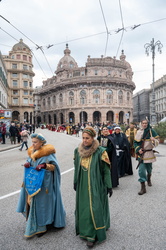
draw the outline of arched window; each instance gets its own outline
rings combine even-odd
[[[127,102],[129,105],[130,101],[130,94],[131,93],[127,92]]]
[[[118,93],[118,103],[121,104],[123,103],[123,92],[120,90]]]
[[[43,106],[45,106],[45,99],[43,99]]]
[[[86,102],[86,91],[85,90],[81,90],[80,93],[80,104],[85,104]]]
[[[71,91],[69,93],[69,105],[73,105],[74,103],[74,93],[75,92]]]
[[[56,105],[56,96],[53,96],[52,100],[54,105],[55,103]]]
[[[111,90],[107,90],[106,94],[106,98],[107,104],[111,104],[113,101],[113,91]]]
[[[62,105],[63,101],[63,96],[61,92],[59,95],[59,103],[61,103]]]
[[[50,97],[48,97],[47,102],[48,107],[50,107]]]
[[[100,91],[97,89],[93,91],[93,102],[97,104],[99,104],[100,100]]]

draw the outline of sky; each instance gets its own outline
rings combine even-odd
[[[126,56],[126,61],[130,62],[133,72],[133,80],[136,86],[135,93],[145,88],[149,88],[153,78],[152,71],[152,53],[149,49],[149,56],[146,56],[144,44],[151,44],[153,37],[155,44],[158,40],[163,46],[161,55],[156,44],[155,49],[155,57],[154,64],[156,81],[166,74],[165,60],[166,58],[166,35],[165,31],[166,21],[166,0],[67,0],[0,0],[0,50],[3,55],[7,55],[14,45],[21,39],[29,46],[33,53],[33,70],[35,74],[33,83],[34,87],[42,85],[42,81],[53,76],[59,61],[64,55],[64,51],[67,42],[72,55],[79,67],[85,67],[86,62],[89,54],[93,58],[99,58],[102,56],[116,57],[118,60],[123,49]],[[41,50],[36,48],[41,46]]]

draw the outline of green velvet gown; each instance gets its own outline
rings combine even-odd
[[[96,240],[100,242],[106,239],[106,231],[110,226],[110,217],[109,206],[108,202],[107,189],[112,187],[110,175],[110,167],[108,161],[108,156],[104,148],[99,146],[95,152],[89,157],[83,158],[88,161],[89,161],[88,168],[81,166],[82,161],[82,157],[79,156],[78,147],[75,151],[74,163],[75,165],[74,179],[74,183],[76,186],[76,202],[75,217],[76,235],[80,235],[80,237],[92,242],[96,241]]]

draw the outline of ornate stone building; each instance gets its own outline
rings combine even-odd
[[[166,75],[164,75],[164,76],[156,81],[155,81],[154,85],[155,97],[155,104],[156,118],[157,122],[158,122],[165,117],[166,117]],[[150,98],[149,96],[150,102],[150,114],[152,114],[152,93],[153,89],[151,84],[150,94]]]
[[[152,98],[153,88],[152,84],[151,84],[149,89],[143,89],[135,94],[133,97],[133,120],[136,122],[140,122],[141,120],[146,118],[147,117],[151,122],[152,110]],[[166,75],[163,76],[163,77],[154,82],[155,100],[155,105],[156,121],[158,122],[165,117],[166,117]]]
[[[149,121],[150,119],[150,114],[149,103],[149,99],[150,89],[143,89],[135,94],[134,93],[133,100],[133,121],[137,123],[138,123],[142,120],[146,118],[148,118]]]
[[[1,52],[0,53],[0,110],[4,110],[8,108],[8,89],[7,76],[7,72],[3,59]]]
[[[119,60],[111,57],[91,58],[89,55],[85,67],[78,67],[78,66],[75,60],[72,56],[67,43],[64,51],[64,55],[59,62],[55,73],[57,74],[51,78],[44,81],[41,88],[36,88],[34,92],[35,113],[34,115],[35,123],[61,124],[66,123],[71,123],[73,124],[90,122],[94,124],[99,123],[113,122],[120,123],[127,123],[133,119],[133,107],[132,103],[133,91],[135,89],[135,85],[132,80],[133,73],[130,64],[125,60],[126,56],[122,53]]]
[[[9,107],[12,111],[12,120],[18,120],[18,121],[23,123],[25,121],[31,123],[33,123],[33,112],[34,108],[33,99],[33,78],[34,76],[32,60],[32,54],[30,49],[25,43],[24,44],[22,39],[20,39],[20,42],[14,45],[8,56],[4,55],[3,58],[7,71],[7,78],[9,87],[8,96],[8,101]]]

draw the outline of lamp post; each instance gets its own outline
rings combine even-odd
[[[154,38],[151,39],[153,40],[149,43],[146,43],[144,46],[145,50],[145,54],[146,52],[147,56],[149,56],[149,52],[152,52],[152,112],[150,112],[151,114],[150,120],[152,125],[154,125],[156,122],[155,104],[155,89],[154,85],[155,79],[155,74],[154,70],[155,66],[154,62],[155,56],[155,51],[156,47],[158,48],[158,52],[161,54],[162,51],[161,50],[163,46],[159,40],[156,42],[154,42]]]

